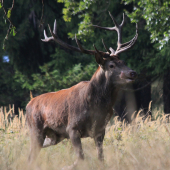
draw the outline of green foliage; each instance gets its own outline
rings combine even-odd
[[[112,27],[114,26],[113,22],[108,13],[110,11],[118,23],[121,23],[124,10],[129,11],[136,6],[132,4],[128,5],[121,4],[119,0],[111,1],[99,0],[101,1],[93,0],[95,1],[87,0],[82,1],[72,0],[55,0],[44,1],[44,23],[43,28],[39,27],[39,19],[41,18],[42,10],[42,6],[41,1],[35,1],[31,3],[29,2],[21,0],[15,2],[15,8],[13,10],[12,15],[8,14],[16,27],[12,27],[8,40],[5,45],[5,51],[0,51],[1,56],[8,55],[10,60],[10,63],[3,63],[0,58],[0,71],[0,75],[4,76],[0,82],[0,88],[10,92],[3,94],[3,102],[0,101],[0,104],[11,103],[18,101],[24,102],[23,106],[29,99],[29,90],[33,91],[33,95],[38,95],[45,92],[56,91],[61,89],[70,87],[83,80],[90,80],[97,67],[94,57],[83,54],[73,52],[67,49],[64,49],[52,42],[46,43],[40,41],[43,37],[43,30],[46,29],[47,35],[51,35],[47,29],[47,24],[53,25],[54,19],[57,19],[57,30],[59,38],[68,44],[75,46],[78,46],[74,40],[75,33],[85,49],[93,50],[93,43],[101,51],[105,51],[101,39],[103,38],[107,46],[116,49],[117,45],[117,33],[113,31],[105,31],[92,27],[93,24],[108,27]],[[139,36],[136,45],[128,52],[121,54],[120,57],[127,62],[129,67],[140,73],[144,72],[150,74],[158,73],[158,70],[154,71],[155,67],[154,63],[159,61],[156,59],[149,60],[153,55],[157,56],[157,52],[154,48],[149,39],[150,35],[148,30],[144,30],[145,23],[141,23],[139,26]],[[125,25],[122,34],[123,42],[126,42],[132,39],[135,34],[135,24],[131,23],[128,17],[125,17]],[[1,45],[8,29],[8,25],[4,23],[3,17],[0,17],[0,39]],[[5,68],[7,64],[11,72],[7,74]],[[12,2],[6,2],[4,4],[9,7]],[[8,100],[6,100],[9,93],[13,94]],[[3,10],[0,10],[0,16],[3,16]],[[161,69],[162,64],[156,68]],[[17,27],[17,34],[15,37],[16,31]],[[142,11],[138,11],[137,14]],[[164,62],[162,58],[161,62]]]
[[[87,0],[82,1],[70,0],[58,0],[58,2],[63,3],[64,3],[63,14],[63,18],[66,22],[70,22],[73,17],[75,16],[79,19],[76,21],[80,20],[78,23],[78,30],[76,34],[78,38],[84,39],[82,40],[85,42],[90,40],[88,39],[94,37],[94,32],[92,28],[93,23],[91,22],[95,20],[94,16],[96,13],[100,13],[103,9],[104,6],[105,8],[105,4],[108,4],[108,1],[103,1],[105,0],[99,1],[93,0],[95,1]],[[70,38],[73,38],[75,34],[76,33],[69,32],[68,34]]]
[[[19,107],[24,107],[29,100],[29,90],[31,87],[33,80],[32,74],[41,74],[40,65],[42,65],[50,60],[48,56],[55,52],[55,47],[48,44],[43,43],[40,41],[43,35],[43,29],[39,27],[38,19],[41,15],[41,2],[30,3],[25,1],[20,0],[15,2],[13,10],[12,15],[10,9],[7,16],[13,23],[16,27],[11,27],[8,37],[5,37],[9,28],[8,24],[4,24],[4,18],[0,17],[0,40],[2,49],[0,49],[0,55],[1,53],[0,62],[0,105],[6,105],[16,103],[18,103]],[[48,17],[48,22],[53,23],[55,17],[61,13],[60,9],[57,15],[55,10],[53,13],[50,8],[56,7],[56,3],[52,0],[49,2],[52,7],[47,3],[45,7],[44,15]],[[4,1],[4,6],[7,10],[10,5],[11,7],[11,1]],[[9,56],[9,63],[3,62],[3,56]],[[4,16],[4,12],[1,8],[0,12],[0,16],[3,16]],[[9,39],[4,43],[4,37]],[[17,27],[17,37],[16,34],[16,29]]]
[[[170,10],[169,5],[170,7],[170,2],[167,0],[163,1],[153,0],[123,0],[123,1],[125,5],[132,4],[133,4],[133,10],[129,13],[126,9],[126,14],[130,17],[132,22],[139,22],[139,24],[144,21],[146,22],[145,27],[146,30],[150,32],[150,37],[152,41],[154,44],[155,51],[151,51],[146,55],[145,60],[147,61],[146,65],[143,64],[145,70],[148,69],[148,74],[153,76],[154,75],[160,75],[164,74],[168,70],[170,63],[169,47],[170,31],[170,25],[169,20]]]
[[[158,42],[159,44],[159,46],[157,46],[161,49],[169,40],[170,36],[170,25],[169,20],[170,10],[169,5],[170,7],[170,1],[166,0],[167,1],[149,0],[122,0],[126,3],[124,4],[128,4],[133,3],[133,11],[132,13],[126,12],[129,17],[131,18],[132,22],[138,22],[141,18],[146,20],[146,24],[145,28],[151,33],[151,38],[152,42]]]
[[[89,0],[79,1],[79,2],[75,0],[57,0],[57,2],[62,3],[64,3],[63,13],[64,15],[63,17],[65,21],[69,21],[70,23],[72,16],[73,15],[74,15],[78,14],[80,18],[83,14],[82,12],[81,14],[78,12],[83,11],[87,11],[92,4],[96,3],[96,0],[93,1]]]
[[[80,18],[84,18],[82,19],[84,20],[77,25],[79,26],[78,33],[76,34],[78,38],[83,38],[84,42],[88,41],[89,36],[90,37],[94,37],[94,31],[88,27],[91,27],[92,23],[91,22],[92,18],[91,20],[90,14],[86,13],[88,14],[82,14]],[[68,33],[69,37],[72,38],[75,36],[73,33]],[[85,38],[86,37],[88,38]]]
[[[79,38],[84,38],[84,41],[87,41],[87,39],[85,39],[86,36],[89,37],[94,35],[92,29],[89,29],[89,28],[92,24],[92,17],[93,15],[91,10],[89,9],[96,1],[87,0],[78,2],[73,2],[72,0],[71,4],[69,0],[67,1],[63,1],[66,3],[64,3],[66,8],[63,9],[63,13],[64,15],[63,17],[65,21],[69,21],[65,19],[68,18],[70,18],[69,22],[70,20],[71,22],[71,16],[78,15],[78,19],[79,18],[83,20],[77,25],[79,26],[77,36]],[[73,38],[74,34],[70,33],[69,32],[69,37]],[[67,12],[64,11],[68,10],[67,11]]]
[[[170,62],[170,58],[169,43],[165,45],[164,46],[160,52],[155,54],[156,55],[148,56],[149,57],[148,60],[147,68],[153,70],[150,73],[150,74],[155,75],[164,75],[162,74],[166,73],[167,69],[169,68]]]
[[[70,87],[83,80],[89,80],[91,76],[94,72],[96,69],[96,64],[92,63],[89,64],[84,67],[79,63],[80,64],[75,64],[73,67],[65,69],[67,70],[63,72],[62,71],[61,69],[55,69],[56,65],[53,64],[53,62],[49,62],[40,67],[41,73],[38,73],[32,74],[32,81],[26,76],[21,73],[22,72],[17,71],[15,75],[15,78],[17,82],[22,82],[22,88],[24,88],[41,93],[53,91],[57,91],[63,88],[67,88]],[[66,65],[65,68],[67,67]]]

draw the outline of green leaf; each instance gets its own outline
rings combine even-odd
[[[2,4],[0,2],[0,10],[2,8]]]
[[[64,3],[64,0],[57,0],[58,3]]]
[[[13,36],[17,35],[16,34],[15,27],[13,30]]]
[[[16,35],[16,30],[15,32],[16,28],[14,27],[12,27],[10,33],[11,34],[14,36]]]
[[[7,17],[10,18],[11,16],[11,9],[9,9],[7,13]]]

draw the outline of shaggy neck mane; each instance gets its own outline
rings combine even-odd
[[[114,101],[118,92],[119,88],[112,84],[114,83],[109,79],[109,75],[107,78],[107,76],[103,69],[99,66],[98,68],[92,77],[89,83],[89,89],[88,87],[89,93],[90,95],[91,93],[93,98],[95,102],[96,103],[100,104],[103,103],[103,104],[105,103],[113,105],[115,101]]]

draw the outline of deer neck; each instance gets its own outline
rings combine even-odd
[[[89,94],[92,94],[93,101],[95,101],[95,103],[102,104],[102,103],[105,104],[113,106],[115,102],[115,100],[119,90],[119,87],[113,84],[107,75],[100,66],[99,67],[94,74],[91,79],[89,83]]]

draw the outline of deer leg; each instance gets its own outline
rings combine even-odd
[[[82,146],[79,132],[76,130],[71,129],[69,132],[69,136],[74,148],[78,158],[78,160],[83,160],[84,158],[84,156]]]
[[[77,155],[77,159],[74,163],[73,165],[66,167],[62,168],[62,170],[70,170],[74,169],[77,164],[79,160],[83,160],[84,159],[84,155],[83,153],[81,141],[79,132],[76,130],[71,129],[69,130],[68,131],[69,136],[74,148]]]
[[[38,155],[43,145],[44,140],[44,136],[39,134],[40,135],[34,134],[36,133],[31,133],[31,142],[30,151],[28,159],[29,164],[31,165],[35,162]]]
[[[100,161],[104,161],[103,148],[103,140],[105,135],[105,131],[99,136],[97,136],[94,138],[96,147],[97,147],[98,154],[98,158]]]

